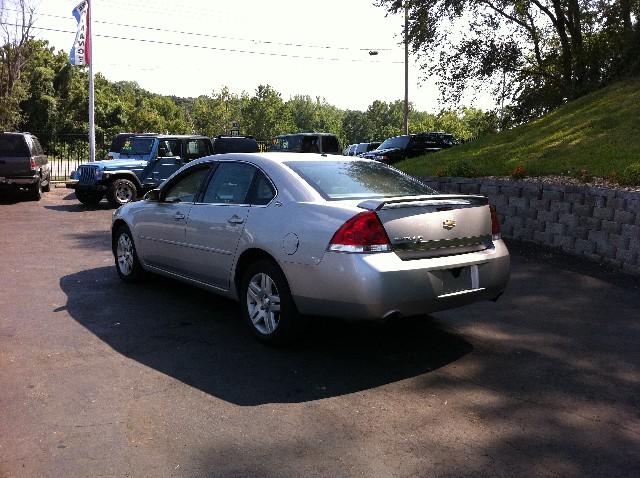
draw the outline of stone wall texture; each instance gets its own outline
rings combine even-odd
[[[504,238],[534,243],[560,250],[566,253],[587,258],[631,274],[640,275],[640,192],[590,187],[585,185],[565,185],[536,182],[474,178],[436,177],[422,177],[423,182],[443,193],[477,194],[487,196],[491,204],[495,206],[502,226],[502,234]]]

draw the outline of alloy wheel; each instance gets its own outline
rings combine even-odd
[[[248,314],[251,321],[256,330],[265,335],[269,335],[273,333],[279,325],[280,319],[280,296],[276,285],[273,280],[268,274],[261,272],[253,276],[249,282],[246,297]]]
[[[124,204],[132,201],[135,193],[129,185],[125,183],[125,184],[120,183],[116,186],[115,195],[118,201],[122,204]]]
[[[134,249],[132,241],[128,234],[122,233],[118,240],[116,253],[119,271],[124,275],[128,276],[132,273],[134,262]]]

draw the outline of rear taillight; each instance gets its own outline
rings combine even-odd
[[[386,252],[391,250],[391,245],[385,230],[376,213],[371,211],[367,211],[358,214],[350,219],[342,225],[334,235],[329,245],[328,250],[332,251],[358,253],[381,252]]]
[[[37,168],[37,166],[34,158],[32,156],[30,159],[30,169],[32,170],[36,170]]]
[[[492,238],[493,240],[497,240],[501,239],[500,224],[495,207],[494,206],[490,206],[491,219],[492,227]]]

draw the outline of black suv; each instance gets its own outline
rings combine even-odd
[[[47,193],[50,189],[51,173],[47,155],[44,152],[36,136],[29,133],[9,132],[1,132],[0,137],[0,188],[7,189],[26,189],[32,199],[39,200],[43,191]]]
[[[260,148],[257,142],[253,136],[226,136],[220,135],[212,139],[213,147],[213,154],[236,153],[252,153],[259,152]]]
[[[451,147],[458,143],[452,135],[442,132],[427,132],[408,135],[402,135],[389,138],[382,143],[378,148],[363,155],[363,157],[376,160],[387,163],[392,163],[409,158]]]
[[[328,154],[342,154],[337,137],[329,133],[295,133],[276,136],[272,141],[270,151],[293,152],[302,153],[306,152]]]

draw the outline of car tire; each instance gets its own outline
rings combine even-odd
[[[102,199],[103,195],[96,192],[84,191],[80,191],[76,190],[75,193],[77,198],[83,205],[93,207],[97,206]]]
[[[131,232],[126,226],[120,226],[113,236],[113,241],[112,248],[114,255],[116,270],[121,280],[125,282],[132,283],[139,282],[144,276],[144,270],[141,265],[139,260]]]
[[[271,345],[283,345],[292,341],[298,334],[302,326],[302,320],[297,310],[284,274],[276,264],[267,260],[261,260],[249,266],[242,275],[239,289],[240,303],[243,316],[254,336],[261,342]]]
[[[137,198],[137,189],[134,183],[127,179],[117,179],[108,184],[107,197],[108,202],[111,206],[116,208],[133,201]]]
[[[29,186],[28,190],[30,198],[35,201],[39,201],[41,199],[42,195],[42,189],[41,180],[39,177],[35,183]]]

